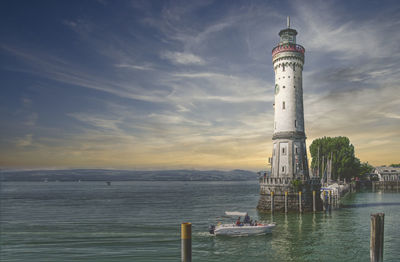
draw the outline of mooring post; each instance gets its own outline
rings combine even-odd
[[[275,212],[274,211],[274,193],[275,192],[271,191],[271,213]]]
[[[313,212],[316,212],[316,192],[317,191],[313,190]]]
[[[324,189],[323,194],[323,210],[326,211],[326,205],[325,207],[326,203],[326,192]]]
[[[302,210],[302,193],[300,190],[298,194],[299,194],[299,211],[301,214]]]
[[[192,260],[192,243],[191,239],[192,235],[191,224],[190,222],[186,222],[181,224],[181,261],[184,262],[191,262]]]
[[[329,207],[328,205],[329,211],[331,211],[332,205],[332,197],[331,190],[329,190],[328,193],[328,203]]]
[[[284,199],[285,203],[285,213],[289,212],[288,211],[288,193],[289,192],[285,191],[285,201]]]
[[[335,200],[334,198],[335,202],[335,207],[338,207],[338,193],[339,192],[335,191]]]
[[[377,213],[375,214],[371,214],[371,224],[370,245],[370,261],[373,262],[382,262],[383,260],[383,255],[384,233],[384,213]]]

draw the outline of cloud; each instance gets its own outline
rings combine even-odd
[[[121,122],[121,120],[113,118],[109,119],[107,119],[103,116],[95,115],[90,115],[82,113],[69,113],[67,115],[76,119],[86,124],[88,124],[100,129],[107,130],[115,131],[119,130],[118,126]]]
[[[299,35],[307,49],[305,50],[317,51],[330,56],[334,59],[341,59],[346,61],[350,61],[355,58],[364,59],[382,58],[392,56],[399,57],[398,52],[400,49],[396,43],[400,41],[400,35],[392,32],[398,31],[399,20],[393,13],[393,9],[382,8],[376,11],[373,16],[366,17],[353,15],[341,5],[337,5],[333,2],[325,1],[321,1],[316,3],[307,2],[300,4],[292,4],[297,12],[296,19],[301,26],[301,31]]]
[[[164,102],[165,90],[151,90],[142,88],[135,83],[125,83],[121,81],[114,81],[109,78],[100,75],[76,64],[72,64],[60,58],[38,52],[31,52],[4,45],[0,48],[16,56],[28,66],[22,69],[14,69],[10,68],[9,70],[24,72],[36,75],[60,82],[100,91],[121,97],[152,102]]]
[[[161,53],[161,58],[168,60],[174,64],[190,65],[191,64],[201,65],[205,64],[205,61],[200,57],[190,53],[175,52],[167,51],[166,51]]]
[[[153,70],[155,69],[150,66],[133,65],[127,64],[117,64],[113,66],[116,66],[114,67],[121,68],[126,68],[130,69],[146,71],[149,70]]]
[[[33,135],[32,134],[28,134],[23,137],[16,140],[16,146],[19,147],[24,147],[31,146],[32,144],[32,139]]]

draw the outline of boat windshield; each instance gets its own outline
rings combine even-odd
[[[234,212],[227,211],[226,210],[225,215],[230,216],[242,216],[242,217],[246,216],[247,213],[245,212],[240,212],[232,211]]]

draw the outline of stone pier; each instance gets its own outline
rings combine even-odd
[[[272,212],[271,205],[272,201],[271,196],[273,196],[273,212],[285,212],[285,192],[287,192],[287,212],[313,212],[313,191],[316,191],[315,198],[316,211],[322,210],[322,201],[320,197],[320,190],[321,186],[318,179],[296,180],[296,182],[291,182],[294,180],[287,178],[264,178],[260,183],[260,198],[258,204],[257,209],[263,212]],[[300,208],[300,198],[301,200],[301,211]],[[299,192],[301,192],[301,197],[299,197]]]

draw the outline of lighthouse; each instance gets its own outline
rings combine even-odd
[[[303,179],[308,177],[308,170],[306,144],[306,138],[304,126],[304,118],[303,97],[302,74],[305,56],[305,49],[296,43],[297,30],[290,28],[290,19],[288,16],[287,23],[287,27],[279,32],[280,40],[277,46],[272,49],[272,59],[275,76],[275,96],[274,111],[273,146],[272,159],[271,163],[272,169],[271,176],[276,178]]]
[[[303,92],[302,78],[303,67],[305,60],[305,51],[304,47],[296,43],[297,31],[290,27],[290,19],[288,16],[287,21],[287,27],[279,32],[280,41],[272,50],[272,62],[275,75],[274,88],[274,117],[272,141],[273,144],[271,162],[271,172],[262,174],[260,178],[260,199],[257,208],[263,211],[300,211],[298,212],[317,210],[321,208],[321,200],[318,196],[320,191],[320,180],[309,177],[304,119]]]

